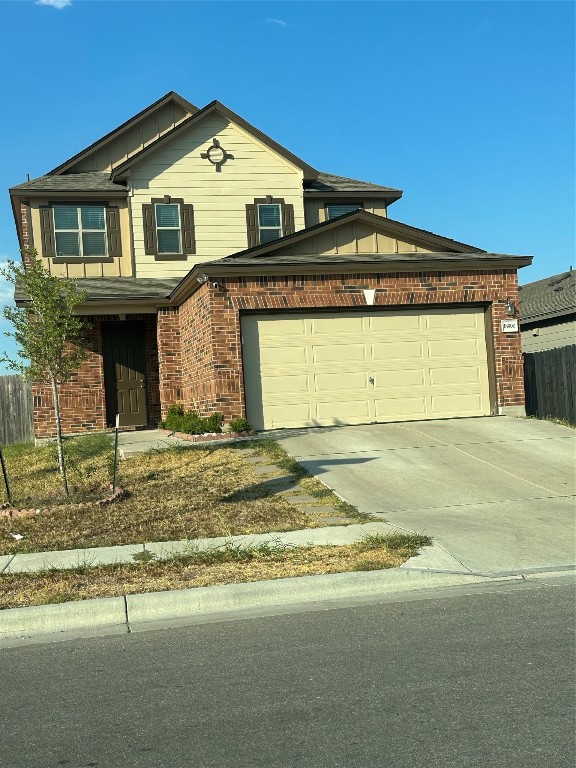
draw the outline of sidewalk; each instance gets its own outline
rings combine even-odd
[[[192,621],[229,619],[236,615],[257,615],[263,611],[271,612],[334,607],[338,601],[377,601],[408,594],[425,596],[426,591],[447,587],[463,587],[540,578],[551,579],[568,575],[574,571],[494,576],[472,573],[438,545],[433,544],[398,568],[369,572],[358,572],[299,577],[95,599],[50,605],[0,610],[0,644],[6,646],[31,641],[42,636],[47,641],[74,633],[122,633],[148,629],[159,622],[179,624]],[[283,533],[270,533],[188,541],[161,542],[136,545],[3,556],[0,560],[0,573],[33,572],[52,567],[61,568],[133,561],[134,555],[146,550],[160,558],[195,548],[204,550],[232,543],[247,545],[273,540],[298,546],[349,544],[369,534],[390,532],[391,526],[377,522],[357,525],[309,529]]]

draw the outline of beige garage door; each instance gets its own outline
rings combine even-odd
[[[244,375],[248,419],[256,429],[361,423],[488,415],[490,407],[484,312],[473,307],[456,310],[394,311],[367,313],[342,312],[328,313],[247,315],[242,318]]]

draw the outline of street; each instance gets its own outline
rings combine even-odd
[[[3,699],[0,739],[0,764],[5,768],[50,768],[54,766],[120,768],[222,768],[226,766],[341,768],[380,766],[393,768],[571,768],[575,759],[574,590],[566,580],[542,580],[542,584],[513,583],[467,593],[446,589],[429,599],[400,598],[394,602],[228,621],[1,649],[0,664]]]

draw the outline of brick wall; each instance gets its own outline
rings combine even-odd
[[[172,307],[163,307],[158,309],[157,324],[157,336],[159,379],[159,394],[161,405],[161,418],[164,419],[169,405],[182,401],[183,395],[182,354],[179,309]]]
[[[474,271],[461,272],[405,272],[365,275],[360,274],[246,278],[236,277],[219,280],[222,288],[215,289],[208,284],[201,286],[179,309],[182,352],[182,402],[204,414],[217,410],[222,411],[227,420],[245,414],[241,355],[240,310],[265,310],[362,307],[366,306],[363,289],[376,289],[375,306],[408,307],[487,303],[492,304],[492,325],[497,406],[501,408],[524,405],[523,373],[520,334],[502,334],[499,321],[506,318],[503,300],[510,297],[518,307],[518,288],[516,270]]]
[[[101,323],[107,321],[120,321],[117,315],[108,316],[86,317],[91,326],[86,336],[88,353],[80,368],[73,376],[70,381],[62,385],[60,391],[60,403],[63,433],[67,434],[94,431],[101,431],[107,428],[106,417],[106,406],[102,350],[102,336]],[[160,392],[156,316],[151,314],[127,315],[127,321],[138,321],[143,324],[146,342],[146,371],[148,394],[149,424],[155,427],[160,419]],[[34,412],[34,422],[35,434],[38,438],[54,436],[56,431],[53,395],[50,386],[34,384],[32,388],[35,405]]]

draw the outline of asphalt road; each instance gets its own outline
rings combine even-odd
[[[231,621],[121,635],[4,649],[0,653],[1,710],[0,763],[4,768],[51,768],[55,766],[113,768],[223,768],[229,766],[269,768],[367,768],[374,766],[399,768],[572,768],[575,756],[574,589],[559,581],[556,585],[508,585],[495,592],[480,591],[465,595],[447,591],[436,598]]]

